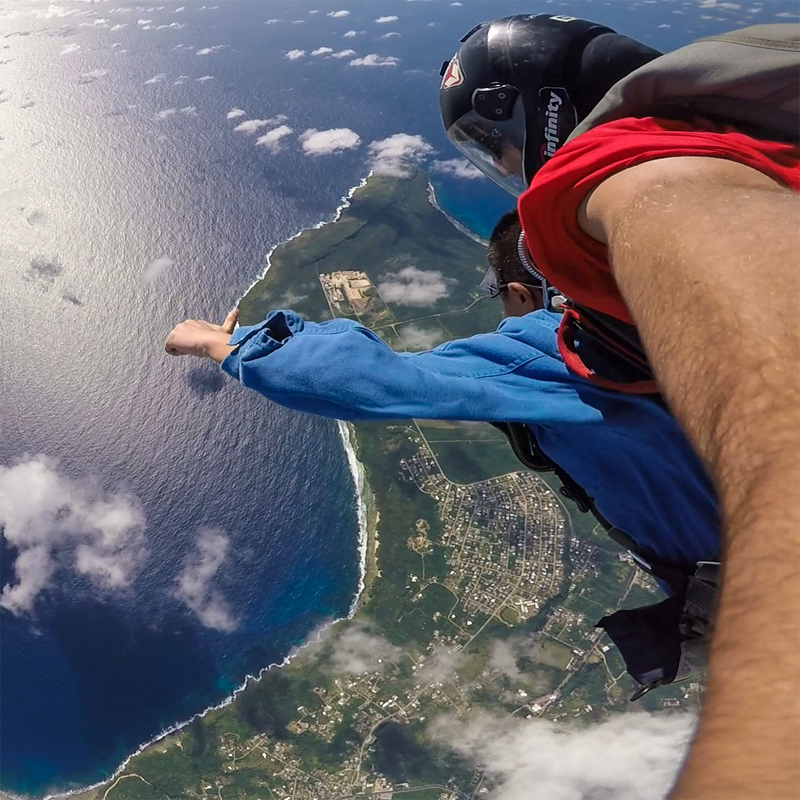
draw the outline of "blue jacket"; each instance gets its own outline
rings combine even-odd
[[[543,310],[503,321],[496,332],[448,342],[428,352],[396,353],[370,330],[344,318],[314,324],[289,311],[274,311],[260,324],[236,329],[229,343],[239,346],[222,363],[223,371],[275,402],[292,409],[343,420],[437,419],[528,423],[545,453],[584,487],[607,520],[667,562],[688,564],[717,555],[720,546],[717,505],[709,478],[671,415],[651,400],[599,388],[569,373],[557,352],[556,333],[560,316]]]

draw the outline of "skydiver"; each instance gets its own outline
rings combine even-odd
[[[570,489],[582,488],[604,523],[650,566],[674,596],[658,606],[658,621],[649,617],[637,629],[637,637],[623,654],[633,676],[646,688],[675,679],[680,666],[682,638],[679,628],[686,577],[694,573],[696,562],[714,560],[719,548],[718,510],[709,478],[667,409],[651,400],[598,387],[568,372],[557,350],[556,332],[561,315],[543,309],[551,291],[533,264],[521,260],[522,231],[516,211],[502,218],[492,233],[488,253],[491,270],[483,286],[502,302],[505,319],[495,332],[450,342],[426,352],[395,353],[377,334],[349,319],[310,323],[291,311],[273,311],[258,325],[235,328],[238,316],[234,309],[221,325],[190,319],[174,327],[164,347],[171,355],[192,355],[216,360],[227,374],[279,404],[292,409],[343,420],[446,419],[500,423],[516,441],[515,451],[531,446],[527,466],[543,455]],[[649,630],[657,624],[674,632],[665,663],[650,661]],[[621,619],[608,617],[602,626],[610,633]]]
[[[798,141],[800,92],[799,26],[758,26],[696,43],[664,56],[652,53],[637,66],[636,53],[647,57],[646,48],[602,26],[565,16],[536,15],[505,18],[473,28],[443,72],[441,95],[443,119],[451,141],[481,170],[517,196],[531,260],[568,298],[558,344],[572,369],[592,381],[630,391],[660,391],[713,478],[721,502],[724,536],[723,584],[710,656],[709,688],[699,730],[672,798],[787,798],[800,796],[800,355],[800,226]],[[616,380],[582,357],[580,344],[592,358],[610,348],[629,369],[623,381]],[[497,153],[511,148],[519,154],[520,171],[496,170]]]

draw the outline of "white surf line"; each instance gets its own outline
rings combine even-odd
[[[488,246],[489,241],[480,237],[464,225],[447,213],[439,204],[437,200],[434,187],[429,178],[427,183],[428,191],[428,199],[432,206],[438,211],[460,232],[483,246]]]
[[[350,206],[350,202],[355,192],[364,187],[373,173],[370,171],[360,182],[349,190],[340,200],[340,202],[330,219],[323,220],[309,227],[300,229],[283,242],[275,245],[269,252],[266,257],[266,261],[264,269],[253,281],[241,297],[237,301],[236,305],[249,293],[252,288],[265,278],[271,266],[271,257],[276,249],[299,237],[307,231],[319,229],[327,225],[338,221],[343,211]]]
[[[367,510],[364,495],[365,472],[363,465],[357,458],[350,436],[355,434],[351,424],[339,421],[338,427],[355,487],[359,536],[359,556],[360,568],[358,586],[350,607],[347,617],[337,618],[322,625],[303,645],[296,647],[279,663],[273,663],[259,670],[257,675],[247,674],[239,687],[225,700],[194,715],[189,719],[170,726],[140,746],[120,764],[114,772],[105,779],[90,785],[65,792],[46,795],[42,800],[55,800],[95,789],[117,778],[124,772],[131,760],[153,744],[187,726],[195,719],[231,704],[239,693],[245,689],[250,682],[259,680],[263,674],[271,669],[285,666],[301,651],[318,640],[329,627],[342,619],[351,619],[355,613],[365,582],[368,540]],[[370,171],[361,181],[344,195],[331,218],[299,230],[284,242],[274,246],[267,255],[265,268],[237,301],[236,305],[259,281],[263,280],[271,266],[271,256],[277,248],[302,235],[305,231],[318,229],[328,224],[338,221],[357,190],[364,187],[374,172]],[[441,213],[461,232],[485,246],[486,242],[445,212],[437,202],[433,185],[428,179],[428,199],[432,206]],[[18,795],[5,792],[8,797],[17,800],[30,800],[30,796]]]
[[[209,707],[188,719],[168,727],[141,745],[118,766],[107,778],[87,786],[45,796],[42,800],[55,800],[95,789],[119,777],[125,770],[132,759],[157,742],[189,725],[194,719],[230,705],[239,693],[245,689],[249,682],[259,680],[263,674],[271,669],[285,666],[303,649],[317,641],[330,626],[344,619],[352,619],[365,584],[367,547],[368,537],[366,504],[363,491],[365,476],[364,467],[358,460],[350,438],[350,425],[339,421],[339,430],[355,489],[359,538],[358,548],[360,565],[358,586],[346,617],[334,619],[320,626],[316,633],[312,633],[304,644],[293,648],[280,663],[273,663],[259,670],[257,675],[247,674],[242,683],[231,695],[218,704]],[[267,255],[265,268],[236,302],[236,306],[251,289],[265,277],[271,266],[271,256],[277,248],[302,235],[305,231],[317,229],[339,220],[343,211],[350,206],[350,201],[357,190],[364,187],[373,173],[369,174],[343,196],[332,217],[317,223],[310,227],[301,229],[284,242],[274,246]],[[30,796],[7,794],[15,800],[30,800]]]

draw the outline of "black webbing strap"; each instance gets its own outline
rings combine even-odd
[[[593,499],[579,483],[544,453],[530,428],[525,423],[490,423],[504,434],[518,460],[525,466],[533,471],[554,473],[561,483],[560,492],[563,496],[574,501],[581,512],[592,514],[604,528],[609,537],[629,552],[640,567],[669,586],[674,594],[682,595],[686,591],[688,581],[695,573],[695,565],[687,565],[682,567],[664,563],[653,554],[639,546],[635,540],[623,531],[613,526],[597,509]]]
[[[712,622],[719,581],[719,561],[700,562],[695,565],[677,566],[665,563],[639,546],[628,534],[613,526],[597,511],[593,499],[570,475],[543,452],[530,428],[522,423],[490,423],[504,434],[519,462],[533,471],[554,473],[561,483],[560,494],[574,501],[582,512],[591,512],[605,529],[610,538],[629,552],[638,566],[667,585],[672,593],[669,598],[651,606],[619,610],[600,619],[596,627],[603,628],[619,649],[629,673],[640,685],[630,700],[635,700],[654,688],[681,678],[685,664],[690,662],[686,655],[691,643],[700,641],[709,631]]]
[[[592,513],[605,528],[609,528],[610,524],[596,509],[594,501],[580,484],[576,481],[561,467],[549,458],[542,450],[529,427],[523,423],[489,423],[504,434],[518,460],[526,467],[537,472],[552,472],[557,476],[561,484],[560,493],[565,497],[575,502],[581,512]]]

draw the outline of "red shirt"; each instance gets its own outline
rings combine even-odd
[[[530,187],[519,199],[518,209],[531,255],[538,268],[558,289],[577,303],[630,323],[631,319],[610,271],[606,247],[583,232],[577,221],[577,209],[590,191],[615,172],[654,159],[679,156],[699,156],[725,158],[751,167],[800,192],[800,154],[796,146],[757,140],[735,131],[703,130],[696,125],[652,118],[628,118],[608,123],[586,132],[562,147],[537,173]]]

